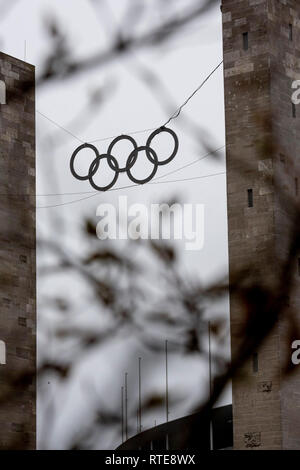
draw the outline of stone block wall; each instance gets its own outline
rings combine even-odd
[[[35,382],[36,360],[36,247],[35,200],[35,71],[33,66],[0,52],[0,81],[4,82],[6,89],[6,104],[0,104],[0,303],[1,307],[0,324],[0,340],[4,342],[6,347],[6,364],[0,365],[0,396],[7,393],[7,399],[0,407],[0,450],[10,447],[22,449],[34,449],[36,445],[36,387]]]
[[[293,110],[291,100],[293,79],[300,78],[300,3],[295,0],[222,0],[225,96],[227,162],[228,231],[229,241],[229,273],[232,281],[242,268],[247,267],[253,280],[266,287],[274,287],[279,263],[286,258],[289,239],[290,213],[283,210],[278,196],[283,192],[295,198],[296,178],[300,176],[298,159],[299,151],[300,110]],[[300,448],[300,420],[299,369],[290,380],[283,380],[283,369],[287,359],[287,324],[283,321],[277,325],[272,334],[256,354],[233,381],[233,406],[234,444],[236,449],[265,449]],[[231,295],[230,306],[232,355],[236,351],[239,344],[241,328],[245,322],[242,305]],[[295,265],[295,290],[289,302],[299,313],[300,321],[299,276]]]

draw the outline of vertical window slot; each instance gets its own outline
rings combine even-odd
[[[292,41],[293,41],[293,26],[290,22],[289,27],[289,40]]]
[[[253,191],[252,189],[248,189],[247,191],[248,199],[248,207],[253,207]]]
[[[246,33],[243,33],[243,48],[246,52],[249,48],[249,36],[248,32],[244,32]]]

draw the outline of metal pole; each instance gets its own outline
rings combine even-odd
[[[126,371],[125,376],[125,437],[127,441],[128,439],[128,395],[127,382],[127,378],[128,374]]]
[[[122,444],[124,441],[124,388],[122,385],[121,390],[121,416],[122,414],[121,423],[122,440]]]
[[[169,414],[169,406],[168,387],[168,340],[166,340],[165,343],[165,355],[166,373],[166,422],[168,422]]]
[[[212,393],[212,373],[211,354],[211,333],[210,320],[208,323],[208,336],[209,356],[209,395],[211,401]],[[213,450],[213,433],[212,414],[212,407],[210,410],[210,450]]]
[[[139,432],[143,431],[142,430],[142,410],[141,393],[141,357],[139,357]]]

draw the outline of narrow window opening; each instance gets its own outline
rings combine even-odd
[[[298,183],[298,179],[296,176],[295,181],[295,195],[298,196],[299,190]]]
[[[252,189],[248,189],[247,194],[248,192],[248,207],[253,207],[253,191]]]
[[[289,27],[289,40],[292,41],[293,41],[293,26],[290,22]]]
[[[285,163],[285,155],[281,153],[280,154],[280,162]]]
[[[253,372],[256,373],[258,372],[258,353],[254,353],[252,359]]]
[[[246,33],[243,33],[243,48],[246,52],[249,48],[249,37],[248,32],[244,32]]]
[[[295,103],[292,103],[292,114],[293,118],[296,118],[296,107]]]
[[[28,326],[27,325],[27,319],[24,317],[19,317],[18,320],[18,325],[24,327]]]

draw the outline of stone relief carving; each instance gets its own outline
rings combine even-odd
[[[259,432],[251,432],[244,434],[244,440],[245,446],[246,448],[250,448],[259,447],[261,444],[261,433]]]
[[[258,392],[263,392],[268,393],[272,391],[272,381],[268,381],[264,382],[260,382],[258,385]]]

